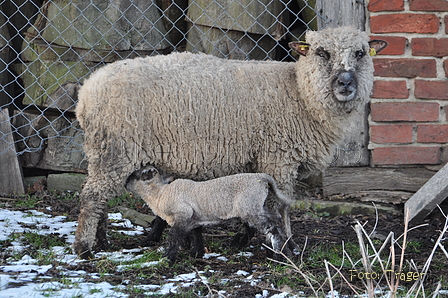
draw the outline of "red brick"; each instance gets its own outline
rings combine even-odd
[[[441,147],[385,147],[383,148],[374,148],[372,157],[374,165],[393,165],[416,164],[441,164]]]
[[[375,125],[371,126],[370,131],[370,138],[373,143],[411,143],[413,140],[413,125],[409,124],[393,124],[389,125]]]
[[[437,33],[439,29],[439,18],[434,14],[387,14],[383,15],[372,16],[370,19],[370,25],[372,34],[373,33]]]
[[[374,61],[375,75],[385,77],[399,77],[410,78],[419,77],[434,78],[437,76],[436,61],[433,59],[399,59],[379,58],[375,58]]]
[[[439,121],[439,103],[419,102],[382,102],[380,103],[371,103],[371,112],[372,120],[377,122],[386,121],[421,121],[419,122],[428,121]]]
[[[425,99],[448,99],[448,81],[435,81],[419,80],[415,80],[415,87],[414,94],[416,98]]]
[[[373,12],[386,11],[400,11],[404,10],[404,0],[370,0],[368,6],[368,10]]]
[[[406,81],[374,81],[373,89],[372,98],[380,98],[401,99],[405,99],[409,97],[409,91],[406,85]]]
[[[448,77],[448,60],[445,60],[443,63],[445,74],[446,77]]]
[[[448,56],[448,38],[437,39],[435,38],[415,38],[411,40],[412,55],[417,56],[426,56],[441,57]]]
[[[448,34],[448,16],[447,14],[444,18],[445,28],[445,33]]]
[[[448,1],[444,0],[410,0],[410,10],[415,11],[448,11]]]
[[[418,125],[417,130],[417,142],[422,143],[448,143],[448,125],[427,124],[425,125]]]
[[[371,39],[380,39],[385,41],[389,43],[388,44],[387,47],[377,54],[380,55],[403,55],[405,52],[407,42],[407,38],[405,37],[391,36],[371,36]]]

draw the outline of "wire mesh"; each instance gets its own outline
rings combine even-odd
[[[22,166],[65,171],[85,171],[86,165],[82,151],[83,133],[79,126],[74,113],[77,100],[77,92],[83,81],[97,68],[114,61],[142,56],[165,54],[175,51],[203,52],[227,59],[248,59],[290,61],[294,60],[286,45],[289,41],[301,39],[306,30],[316,30],[318,21],[326,23],[314,8],[316,0],[95,0],[55,0],[51,1],[35,0],[0,0],[0,117],[0,150],[0,155],[12,149],[21,156]],[[2,129],[6,125],[10,125],[12,131]]]

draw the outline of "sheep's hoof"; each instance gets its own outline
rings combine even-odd
[[[83,250],[81,252],[77,252],[79,258],[83,260],[90,260],[94,259],[94,256],[90,249],[87,249]]]
[[[73,248],[74,252],[78,255],[79,258],[85,260],[89,260],[94,258],[94,256],[91,251],[91,250],[88,245],[82,242],[78,241],[74,243]]]

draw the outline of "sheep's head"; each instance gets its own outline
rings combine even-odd
[[[311,85],[322,94],[320,100],[325,100],[324,105],[329,105],[334,108],[335,106],[345,112],[350,112],[369,97],[373,83],[373,63],[370,55],[378,53],[387,46],[387,42],[380,40],[375,40],[369,41],[369,37],[365,32],[349,27],[341,27],[337,28],[330,28],[315,32],[311,31],[306,34],[306,42],[291,42],[289,45],[294,51],[301,55],[297,67],[297,76],[299,84]]]

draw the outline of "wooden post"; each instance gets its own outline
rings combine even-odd
[[[8,93],[10,88],[9,87],[12,80],[11,76],[9,75],[8,68],[9,64],[11,60],[10,57],[10,50],[8,44],[10,37],[6,20],[4,16],[0,12],[0,84],[3,88],[0,88],[0,106],[8,104],[10,102],[10,98]],[[2,9],[1,5],[0,9]]]
[[[21,194],[25,193],[25,189],[24,185],[22,172],[16,152],[9,119],[9,114],[7,109],[3,109],[0,113],[0,195],[17,194]]]
[[[422,220],[436,208],[438,204],[444,201],[448,196],[448,163],[441,169],[425,184],[405,203],[405,215],[408,209],[409,211],[409,221],[414,224]]]

